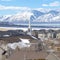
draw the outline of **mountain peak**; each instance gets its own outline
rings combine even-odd
[[[20,12],[14,15],[8,15],[0,16],[0,22],[7,22],[15,24],[20,24],[24,23],[22,24],[26,23],[24,24],[28,23],[29,20],[31,20],[31,23],[35,23],[44,22],[56,22],[60,21],[60,17],[59,19],[60,15],[60,12],[56,10],[51,10],[47,12],[43,12],[39,10],[35,10],[37,9],[33,10],[28,10]]]

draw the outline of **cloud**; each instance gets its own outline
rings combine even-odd
[[[3,1],[8,2],[12,0],[0,0]]]
[[[31,9],[27,7],[23,7],[15,6],[8,6],[0,5],[0,10],[29,10]]]
[[[42,4],[42,6],[52,6],[50,7],[55,6],[60,6],[60,2],[58,1],[54,1],[54,2],[47,4]]]
[[[42,6],[48,6],[48,4],[42,4]]]

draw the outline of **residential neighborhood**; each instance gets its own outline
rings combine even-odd
[[[21,30],[12,30],[4,31],[0,31],[0,60],[21,60],[19,59],[24,60],[51,60],[49,59],[54,60],[60,60],[60,37],[59,39],[60,33],[59,35],[60,31],[58,30],[46,30],[42,29],[44,30],[33,30],[31,33],[31,35],[28,34],[28,32]]]

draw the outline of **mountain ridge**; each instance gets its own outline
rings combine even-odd
[[[24,24],[28,24],[29,23],[29,19],[33,25],[34,22],[34,24],[44,22],[60,22],[60,11],[55,10],[51,10],[47,12],[43,12],[38,10],[28,10],[30,11],[26,11],[19,13],[18,13],[14,15],[8,15],[0,16],[0,23],[5,22],[3,23],[7,22],[6,23],[8,22],[10,24],[17,24],[15,25]]]

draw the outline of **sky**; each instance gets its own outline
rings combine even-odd
[[[23,10],[35,9],[40,8],[48,8],[46,9],[50,8],[51,9],[56,8],[60,8],[60,0],[0,0],[0,15],[6,15],[11,14],[15,14]]]

